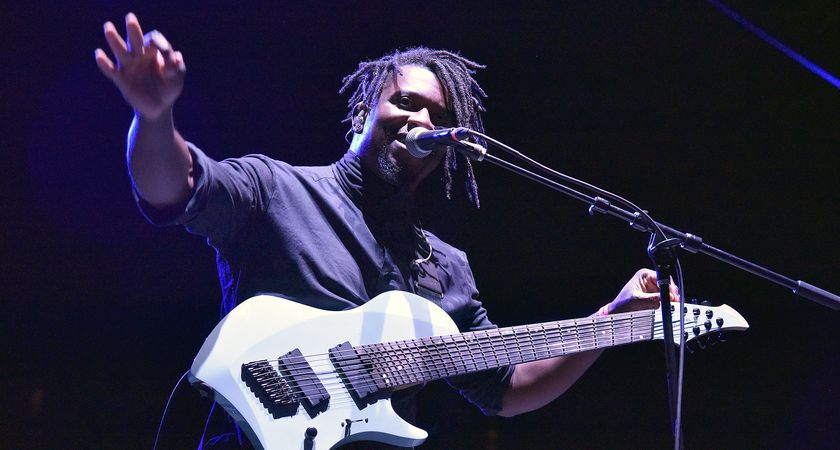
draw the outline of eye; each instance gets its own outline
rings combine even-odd
[[[403,109],[412,110],[410,109],[414,108],[414,103],[410,97],[406,96],[400,96],[397,100],[397,106]]]

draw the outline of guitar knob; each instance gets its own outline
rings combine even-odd
[[[692,330],[695,336],[699,335],[700,333],[700,327],[698,326],[694,326]]]
[[[306,438],[311,440],[315,438],[317,436],[318,432],[316,428],[314,427],[308,427],[305,432],[305,434]]]
[[[713,312],[710,308],[708,311],[707,309],[705,314],[708,319],[711,319],[713,316]]]
[[[710,330],[712,326],[711,322],[708,320],[707,319],[704,323],[704,326],[706,330]]]
[[[700,309],[698,308],[694,308],[693,311],[694,316],[699,316],[700,314]]]
[[[719,317],[716,319],[716,323],[720,328],[723,325],[724,321],[725,320],[721,317]]]

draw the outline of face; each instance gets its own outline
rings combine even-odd
[[[363,132],[354,141],[358,153],[369,170],[380,175],[383,180],[394,185],[406,185],[413,191],[420,182],[434,170],[445,154],[445,148],[436,149],[433,153],[425,158],[414,158],[407,151],[404,142],[408,131],[419,126],[430,130],[437,126],[449,127],[454,125],[454,114],[447,110],[445,92],[435,74],[424,67],[416,66],[400,66],[402,74],[394,73],[390,81],[386,81],[377,104],[368,114]]]

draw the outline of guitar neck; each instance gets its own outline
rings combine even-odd
[[[492,329],[400,341],[364,345],[356,347],[358,355],[376,376],[384,388],[395,389],[402,386],[430,381],[510,365],[545,359],[591,350],[662,338],[661,323],[656,321],[654,309],[634,312]]]

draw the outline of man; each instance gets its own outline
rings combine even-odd
[[[127,44],[109,21],[104,27],[105,37],[116,59],[116,64],[100,49],[96,49],[95,60],[104,74],[115,83],[136,113],[129,132],[128,164],[139,206],[154,224],[182,223],[189,231],[206,236],[217,252],[225,313],[247,297],[266,292],[322,309],[341,310],[359,306],[380,293],[391,290],[414,291],[443,307],[462,331],[494,327],[480,301],[465,255],[420,227],[413,194],[442,161],[447,196],[455,173],[465,178],[469,197],[478,204],[476,185],[469,161],[450,149],[436,149],[429,157],[420,159],[408,155],[404,142],[407,132],[415,127],[466,126],[481,131],[482,91],[471,75],[480,65],[447,51],[416,48],[360,64],[358,71],[346,77],[342,91],[353,89],[349,104],[352,139],[349,151],[336,163],[323,167],[293,167],[258,154],[216,163],[187,141],[173,128],[172,108],[182,90],[185,71],[184,59],[159,32],[144,35],[135,15],[129,13],[126,19]],[[565,392],[601,354],[596,350],[446,380],[485,413],[511,416],[539,408]],[[656,307],[659,300],[654,272],[642,269],[627,283],[616,298],[599,310],[601,314]],[[400,413],[411,415],[410,395],[397,393],[394,404]]]

